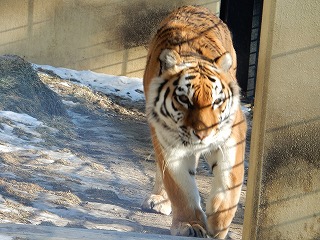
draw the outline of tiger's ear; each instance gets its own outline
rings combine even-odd
[[[231,67],[233,62],[232,59],[231,54],[229,52],[225,52],[225,53],[216,59],[215,60],[215,65],[220,69],[221,69],[225,72],[229,71],[229,70]]]
[[[164,49],[161,53],[159,57],[159,58],[161,65],[161,72],[171,69],[174,70],[178,70],[177,73],[179,70],[181,68],[176,69],[175,67],[181,64],[182,61],[179,54],[174,50],[168,49]]]

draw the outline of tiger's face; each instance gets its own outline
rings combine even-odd
[[[224,141],[221,136],[230,136],[226,131],[231,131],[230,124],[238,102],[238,89],[231,79],[225,80],[230,77],[227,72],[231,65],[232,61],[229,55],[223,56],[222,62],[211,63],[206,60],[201,59],[187,58],[182,60],[177,52],[173,50],[164,50],[160,56],[161,66],[161,71],[160,76],[154,79],[151,85],[147,102],[147,114],[149,121],[153,124],[162,144],[169,147],[181,146],[195,150],[204,150],[210,147],[217,147],[220,141]]]

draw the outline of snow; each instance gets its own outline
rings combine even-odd
[[[24,149],[29,149],[33,147],[29,145],[29,142],[35,143],[42,142],[41,134],[36,131],[40,127],[46,127],[42,122],[26,114],[22,113],[17,113],[10,111],[0,111],[0,140],[1,138],[0,147],[0,152],[9,152]],[[19,134],[15,131],[15,130],[19,130]],[[53,129],[48,127],[51,131]]]
[[[0,234],[0,239],[3,240],[13,240],[14,238],[10,236],[7,236]]]
[[[79,71],[74,70],[65,68],[58,68],[47,65],[39,65],[33,64],[34,69],[41,69],[51,71],[63,79],[67,79],[72,81],[77,84],[79,84],[90,87],[93,90],[102,92],[106,94],[111,94],[135,101],[143,100],[144,98],[142,80],[141,78],[131,78],[123,76],[117,76],[93,72],[89,70]],[[68,83],[61,83],[64,84]]]
[[[16,112],[8,111],[3,111],[1,112],[0,113],[0,117],[5,117],[14,121],[17,123],[26,124],[34,126],[39,126],[43,123],[36,119],[26,114],[14,113]]]

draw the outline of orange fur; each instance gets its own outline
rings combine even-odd
[[[147,62],[144,75],[144,88],[146,99],[146,110],[150,127],[157,164],[157,171],[156,182],[152,195],[147,198],[143,204],[143,208],[167,214],[172,211],[173,218],[171,229],[171,234],[204,237],[211,235],[221,238],[225,237],[236,210],[239,199],[243,177],[243,166],[246,126],[245,119],[239,105],[239,88],[236,81],[236,55],[233,47],[230,33],[226,25],[218,18],[202,7],[187,6],[176,10],[163,20],[150,44]],[[198,160],[199,154],[205,154],[208,162],[213,168],[214,175],[211,193],[207,203],[206,215],[201,208],[199,195],[194,178]]]

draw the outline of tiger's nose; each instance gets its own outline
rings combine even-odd
[[[202,140],[209,136],[210,131],[206,130],[194,130],[193,132],[196,137],[200,140]]]

